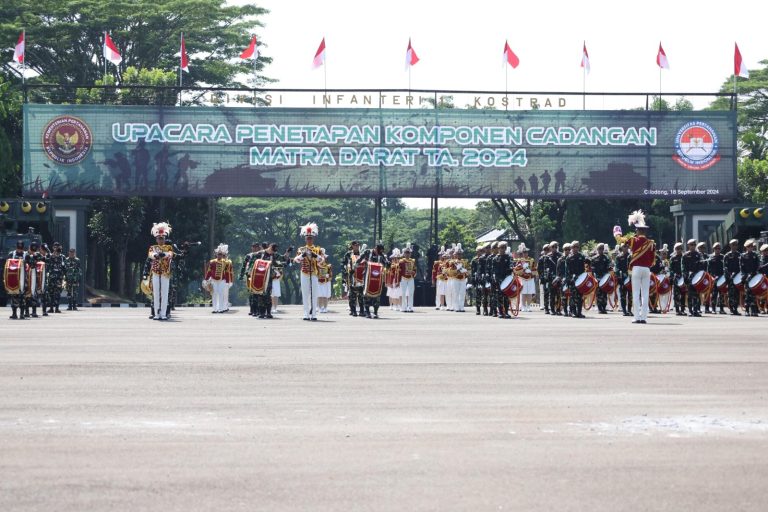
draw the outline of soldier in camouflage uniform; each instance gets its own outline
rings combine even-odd
[[[745,252],[741,254],[740,262],[741,266],[741,271],[744,275],[745,291],[744,304],[746,316],[759,316],[758,308],[755,296],[747,285],[752,278],[758,273],[760,265],[760,258],[754,250],[756,247],[756,243],[754,239],[749,239],[744,243]]]
[[[364,298],[362,285],[356,284],[354,276],[356,263],[360,256],[360,242],[354,239],[350,244],[349,249],[343,257],[342,264],[342,274],[347,291],[348,298],[349,312],[350,316],[363,316],[364,308]]]
[[[673,297],[676,314],[678,316],[687,316],[686,310],[687,296],[687,289],[684,284],[678,287],[678,282],[680,278],[684,279],[683,260],[683,244],[679,242],[675,244],[673,249],[674,253],[670,260],[670,278],[673,289]]]
[[[257,260],[260,253],[260,245],[254,242],[251,246],[251,252],[245,256],[243,262],[238,278],[241,281],[247,281],[249,277],[256,260]],[[258,308],[259,300],[258,295],[252,293],[249,288],[249,316],[258,316]]]
[[[482,275],[483,271],[481,267],[484,266],[483,258],[484,252],[483,246],[478,245],[476,249],[476,255],[470,262],[471,275],[470,279],[472,284],[474,294],[474,299],[476,310],[476,315],[481,315],[481,309],[484,285]]]
[[[713,252],[706,261],[707,265],[707,272],[712,275],[715,283],[716,283],[719,278],[724,275],[725,270],[724,265],[724,257],[721,253],[721,244],[718,242],[713,245]],[[727,314],[724,310],[724,297],[716,285],[712,287],[711,304],[711,311],[713,314],[717,313],[716,309],[719,307],[720,314]]]
[[[539,276],[539,280],[541,291],[543,296],[542,300],[542,304],[545,314],[550,314],[550,282],[551,278],[547,266],[549,251],[549,243],[547,243],[542,246],[542,250],[537,265]]]
[[[566,259],[565,263],[566,269],[566,274],[571,294],[570,301],[570,308],[571,316],[578,318],[585,318],[582,312],[583,300],[581,293],[577,290],[575,282],[578,276],[585,271],[590,262],[584,256],[580,250],[580,245],[578,241],[571,242],[571,252]]]
[[[564,243],[562,253],[556,253],[561,255],[557,260],[556,265],[556,275],[560,280],[559,296],[560,300],[560,306],[563,316],[568,317],[569,315],[569,303],[570,289],[569,289],[567,272],[566,261],[570,253],[571,245],[570,243]],[[559,311],[555,314],[560,315]]]
[[[696,248],[697,242],[694,238],[687,241],[688,250],[682,255],[682,268],[684,275],[686,284],[688,288],[688,308],[689,316],[697,317],[701,317],[701,303],[698,292],[692,287],[692,280],[699,268],[701,260],[701,255]]]
[[[737,239],[732,239],[729,243],[730,251],[723,256],[725,270],[725,274],[728,285],[728,302],[731,315],[740,316],[739,308],[740,298],[740,292],[733,282],[735,276],[741,272],[741,255],[738,249],[739,243]]]
[[[60,300],[63,288],[63,283],[65,276],[65,256],[62,254],[60,242],[53,242],[53,252],[49,254],[46,262],[47,272],[47,303],[49,308],[48,313],[61,313],[60,308]]]
[[[624,283],[625,279],[629,276],[628,264],[629,264],[630,257],[627,244],[621,244],[619,247],[619,253],[616,257],[615,269],[618,282],[618,287],[619,295],[623,316],[633,316],[632,311],[632,293]]]
[[[25,304],[24,293],[22,292],[16,294],[10,295],[10,299],[12,310],[12,314],[9,319],[23,319],[24,317]],[[16,245],[16,249],[9,252],[6,259],[17,259],[26,260],[26,254],[24,242],[20,239]]]
[[[599,284],[601,278],[613,270],[613,264],[610,259],[605,253],[605,244],[601,243],[596,246],[597,253],[598,254],[591,259],[591,265],[594,276],[598,281]],[[596,303],[600,314],[607,314],[607,310],[608,294],[598,287],[596,294]]]
[[[64,260],[64,270],[66,281],[66,288],[68,299],[68,305],[67,310],[77,310],[77,301],[80,283],[82,278],[82,270],[79,258],[76,257],[76,252],[75,248],[70,248],[68,257]]]
[[[37,311],[37,307],[42,301],[43,307],[43,312],[44,316],[48,316],[45,312],[45,299],[44,295],[38,295],[36,290],[29,289],[25,292],[26,298],[25,304],[26,306],[26,311],[25,316],[30,316],[34,318],[38,318]],[[30,249],[26,256],[26,260],[29,267],[29,271],[32,273],[36,272],[37,261],[45,261],[45,256],[39,252],[39,243],[35,241],[30,243]],[[29,310],[30,306],[32,310],[32,315],[29,314]]]

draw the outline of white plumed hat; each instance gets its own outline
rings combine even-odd
[[[316,223],[309,223],[301,227],[300,235],[304,237],[309,236],[316,237],[319,231],[318,227]]]
[[[150,233],[155,237],[166,237],[170,235],[172,229],[170,225],[166,222],[159,223],[154,223]]]
[[[645,213],[641,210],[636,210],[629,215],[628,220],[628,224],[637,228],[648,228],[645,222]]]
[[[217,247],[215,251],[216,254],[221,253],[227,255],[228,253],[228,245],[226,244],[220,243]]]

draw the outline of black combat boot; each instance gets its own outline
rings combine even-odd
[[[12,314],[10,317],[10,319],[19,319],[19,316],[17,316],[17,307],[12,307]],[[23,319],[23,314],[22,317]]]

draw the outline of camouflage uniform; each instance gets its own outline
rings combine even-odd
[[[701,316],[701,307],[699,295],[692,286],[692,278],[699,269],[702,254],[695,250],[689,250],[682,256],[682,268],[687,286],[688,286],[688,304],[689,314],[693,316]]]
[[[243,263],[238,278],[241,281],[247,281],[249,278],[253,267],[261,251],[255,251],[247,254],[244,258]],[[252,293],[249,288],[249,316],[258,316],[258,308],[259,302],[258,295]]]
[[[509,301],[506,295],[504,295],[501,289],[501,284],[506,277],[512,274],[513,263],[512,258],[502,250],[500,249],[499,253],[494,257],[493,264],[493,273],[495,277],[495,283],[494,292],[497,310],[497,318],[511,318],[509,314]]]
[[[568,256],[566,253],[562,253],[560,257],[558,258],[556,266],[556,274],[560,279],[561,284],[559,293],[560,303],[562,310],[562,314],[567,317],[569,314],[569,303],[568,298],[571,294],[569,287],[566,262]]]
[[[740,260],[741,266],[741,270],[744,275],[745,293],[744,299],[745,309],[748,316],[758,316],[758,310],[755,298],[753,294],[747,285],[750,279],[758,273],[759,263],[759,256],[753,251],[745,251],[741,256]]]
[[[77,310],[77,302],[80,283],[82,276],[82,270],[79,258],[75,257],[67,257],[64,261],[64,269],[66,280],[66,288],[68,299],[68,310]]]
[[[362,285],[356,285],[354,276],[356,263],[360,256],[360,251],[349,250],[345,254],[342,261],[342,274],[347,290],[349,308],[351,316],[363,315],[364,307],[364,302],[363,289]]]
[[[583,297],[576,288],[575,281],[578,276],[585,271],[585,266],[590,262],[580,252],[576,252],[569,255],[565,260],[565,264],[566,274],[571,294],[570,301],[570,308],[571,316],[578,318],[585,318],[582,312],[583,302]]]
[[[629,253],[625,254],[620,253],[616,258],[615,269],[618,282],[618,289],[621,308],[624,316],[632,316],[632,295],[629,289],[624,284],[625,279],[629,276],[628,265],[630,258]]]
[[[728,285],[728,304],[732,315],[740,315],[738,310],[740,301],[740,292],[733,283],[733,280],[736,275],[741,272],[741,254],[736,250],[732,249],[723,256],[725,270],[725,274]]]
[[[47,280],[46,287],[47,302],[49,309],[48,313],[61,313],[59,308],[65,274],[65,256],[59,251],[48,254],[46,263],[47,271]]]
[[[718,289],[716,285],[718,279],[725,274],[724,260],[724,256],[721,254],[712,253],[706,261],[707,267],[707,272],[712,275],[715,284],[712,288],[711,302],[712,312],[715,313],[718,306],[721,314],[725,314],[724,307],[724,298],[722,293]]]
[[[25,306],[24,293],[19,293],[10,296],[12,311],[11,319],[23,319],[24,317]],[[23,249],[17,249],[9,252],[7,259],[21,259],[26,261],[26,251]]]
[[[601,278],[612,270],[613,264],[610,259],[606,254],[599,254],[591,259],[591,266],[595,277],[599,282]],[[607,310],[608,296],[606,292],[598,288],[596,295],[596,302],[598,310],[601,314],[606,314]]]
[[[551,296],[550,282],[551,278],[549,272],[547,271],[548,251],[541,253],[537,263],[537,267],[539,272],[539,282],[543,293],[543,297],[542,301],[546,314],[550,314],[550,294]]]
[[[679,316],[687,316],[686,309],[688,289],[679,287],[677,283],[680,277],[686,278],[683,267],[683,255],[675,253],[670,259],[670,278],[672,282],[673,290],[673,297],[676,314]]]

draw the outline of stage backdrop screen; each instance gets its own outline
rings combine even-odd
[[[24,193],[30,195],[46,193],[51,196],[127,195],[188,196],[446,197],[587,198],[724,198],[736,195],[735,112],[563,111],[548,110],[516,111],[441,109],[311,109],[65,105],[24,105]]]

